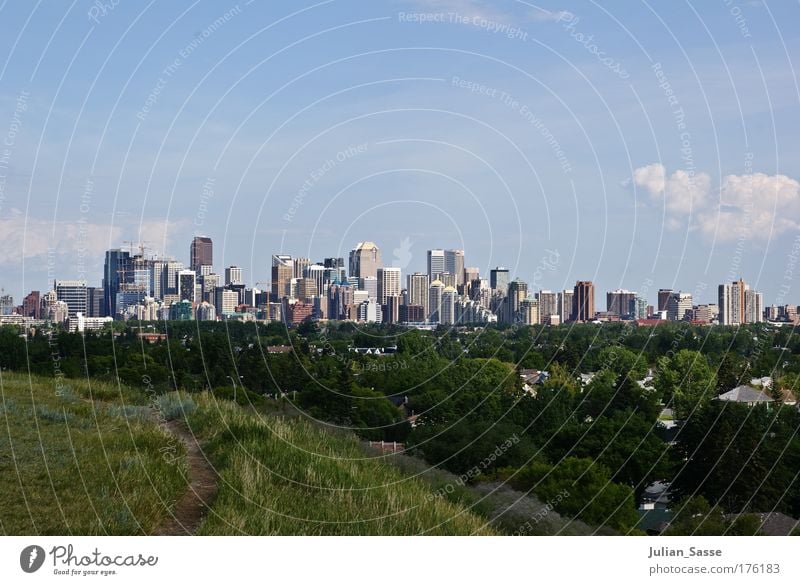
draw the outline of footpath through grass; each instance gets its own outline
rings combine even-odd
[[[213,535],[451,535],[494,534],[493,530],[485,526],[487,520],[448,500],[432,497],[431,487],[422,481],[408,477],[395,467],[367,455],[353,436],[328,432],[299,417],[267,416],[206,394],[192,396],[197,408],[187,417],[191,430],[206,440],[204,449],[219,473],[219,492],[211,511],[200,529],[200,534]]]

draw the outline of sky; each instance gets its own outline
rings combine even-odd
[[[47,290],[54,278],[81,278],[100,286],[104,249],[143,244],[147,250],[188,262],[190,238],[204,234],[214,239],[216,272],[231,264],[243,267],[247,283],[266,287],[272,253],[311,257],[346,256],[358,241],[371,240],[381,248],[384,264],[423,272],[428,248],[464,248],[466,263],[487,276],[491,266],[506,266],[534,290],[571,288],[576,280],[594,280],[600,309],[605,291],[620,288],[638,291],[654,304],[658,287],[693,292],[696,302],[715,302],[717,284],[741,277],[764,294],[765,304],[800,304],[800,165],[800,83],[797,78],[799,4],[726,0],[715,2],[542,2],[472,0],[178,1],[0,0],[0,286],[19,300],[30,290]]]

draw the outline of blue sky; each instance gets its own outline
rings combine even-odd
[[[343,256],[360,240],[373,240],[382,248],[384,260],[410,271],[424,268],[426,248],[464,247],[468,264],[482,269],[504,264],[535,288],[570,288],[576,279],[594,279],[599,295],[618,286],[647,293],[652,302],[659,286],[694,292],[700,301],[712,301],[717,284],[740,275],[765,293],[765,303],[800,303],[800,283],[794,286],[795,239],[800,233],[799,83],[795,72],[800,8],[796,3],[726,2],[495,2],[472,0],[280,2],[76,2],[0,0],[0,285],[17,297],[32,289],[46,289],[48,278],[84,277],[99,285],[104,249],[144,238],[152,249],[188,261],[188,242],[196,232],[214,238],[217,271],[230,263],[243,266],[248,283],[267,281],[270,253],[283,252],[312,257]]]

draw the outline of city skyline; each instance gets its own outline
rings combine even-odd
[[[693,292],[747,275],[769,304],[792,295],[800,222],[797,93],[789,57],[800,49],[800,35],[789,26],[779,39],[769,34],[775,22],[792,22],[790,7],[746,4],[735,19],[726,5],[658,6],[613,2],[601,6],[569,3],[535,9],[522,3],[469,0],[406,0],[376,5],[341,0],[334,6],[280,2],[229,6],[200,4],[185,12],[169,4],[150,7],[149,17],[175,24],[161,39],[136,20],[138,8],[122,2],[95,22],[79,7],[65,13],[59,28],[45,18],[29,18],[35,7],[11,2],[2,8],[0,43],[9,59],[0,72],[0,281],[17,299],[46,279],[50,264],[73,267],[73,276],[96,282],[103,271],[99,255],[121,240],[143,240],[162,252],[183,248],[194,235],[217,234],[217,264],[239,264],[255,281],[266,278],[259,250],[291,250],[304,257],[343,256],[360,237],[380,237],[384,252],[419,267],[428,248],[469,248],[470,264],[486,270],[503,264],[523,280],[555,290],[588,278],[601,290],[640,289],[647,280]],[[611,13],[631,30],[648,30],[645,38],[620,34]],[[554,269],[538,270],[547,250],[559,253]],[[17,30],[27,23],[24,45],[13,45]],[[615,60],[614,68],[601,63],[592,47]],[[129,57],[150,46],[141,63]]]

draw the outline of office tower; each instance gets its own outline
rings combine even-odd
[[[509,271],[507,268],[499,266],[490,270],[490,287],[492,291],[506,296],[509,280]]]
[[[693,312],[694,314],[694,320],[703,323],[710,323],[718,318],[719,311],[717,304],[701,304],[696,307]]]
[[[382,322],[387,323],[395,323],[399,322],[401,299],[400,295],[388,295],[381,307],[382,311]]]
[[[305,301],[309,301],[318,295],[317,284],[315,278],[305,277],[303,278],[295,279],[297,288],[296,298]]]
[[[293,278],[304,278],[306,271],[310,264],[310,260],[308,258],[298,257],[294,258],[293,269]]]
[[[188,301],[193,304],[196,302],[196,290],[197,278],[195,270],[181,270],[178,274],[178,296],[181,301]]]
[[[14,301],[12,295],[4,294],[0,296],[0,315],[10,315],[14,313],[14,307],[15,309]]]
[[[323,260],[323,267],[330,269],[338,269],[345,268],[344,259],[340,257],[336,258],[337,257],[330,257]]]
[[[169,320],[185,321],[189,321],[193,320],[194,314],[192,302],[185,300],[180,300],[169,305]],[[194,271],[191,272],[195,275]]]
[[[131,258],[129,252],[118,249],[106,250],[105,256],[103,285],[104,295],[104,307],[107,315],[112,316],[116,315],[116,297],[121,283],[130,282],[128,279],[132,279],[131,270]]]
[[[165,288],[166,286],[166,268],[169,262],[165,259],[160,259],[154,258],[149,262],[150,276],[150,286],[149,295],[155,299],[162,299],[164,294],[166,294]]]
[[[457,287],[464,285],[464,250],[460,249],[453,249],[444,251],[444,272],[448,272],[454,276],[455,284],[452,286]]]
[[[368,242],[359,242],[354,249],[350,252],[349,261],[349,276],[358,278],[371,277],[377,277],[377,269],[382,266],[380,250],[374,243]]]
[[[178,295],[178,275],[184,268],[183,263],[173,260],[167,260],[162,279],[162,299],[168,295]]]
[[[213,244],[211,238],[197,236],[194,237],[190,246],[190,269],[195,272],[195,275],[202,274],[202,266],[213,266]]]
[[[673,321],[678,321],[686,319],[686,313],[689,312],[689,318],[691,318],[693,307],[693,299],[691,293],[685,293],[680,291],[671,293],[668,299],[667,306],[667,319]]]
[[[200,294],[199,301],[207,302],[214,305],[215,292],[218,287],[222,286],[220,275],[216,274],[209,274],[198,277],[198,279],[200,286]]]
[[[198,274],[197,272],[197,276],[203,276],[214,273],[213,272],[213,266],[211,265],[201,265]]]
[[[526,325],[534,325],[539,324],[542,322],[540,310],[540,301],[532,298],[525,298],[520,303],[517,319],[519,323]]]
[[[595,312],[594,295],[594,284],[590,281],[577,281],[573,291],[573,297],[572,320],[582,322],[593,321]]]
[[[377,269],[377,298],[379,303],[383,305],[387,303],[387,297],[400,296],[401,284],[401,269],[398,267],[385,267]]]
[[[372,298],[362,302],[358,306],[358,320],[367,323],[381,323],[383,319],[381,306],[376,301],[376,300]]]
[[[243,284],[243,276],[242,269],[237,266],[233,265],[225,269],[225,285],[236,284]]]
[[[324,291],[325,281],[325,269],[323,265],[319,264],[314,264],[307,267],[305,271],[305,277],[312,279],[315,283],[315,292],[314,296],[322,296]]]
[[[524,323],[520,312],[521,310],[522,301],[526,299],[528,295],[528,288],[526,283],[518,278],[508,284],[507,293],[506,297],[503,303],[503,309],[498,316],[504,321],[508,323]]]
[[[57,323],[65,323],[69,317],[69,309],[68,304],[64,301],[55,300],[49,307],[47,318],[51,321]]]
[[[223,316],[234,314],[237,306],[238,306],[239,297],[236,291],[229,290],[223,287],[218,287],[214,292],[214,303],[216,314],[222,317]]]
[[[629,311],[634,319],[644,319],[648,318],[648,309],[647,302],[645,298],[640,296],[636,296],[631,302]]]
[[[49,312],[51,307],[58,301],[56,293],[54,290],[51,290],[41,296],[40,305],[40,315],[43,320],[49,318]]]
[[[129,282],[136,288],[142,290],[146,295],[150,293],[151,287],[151,283],[150,279],[151,273],[151,268],[149,260],[140,255],[136,255],[131,258],[131,263],[132,277]]]
[[[669,301],[670,296],[672,295],[673,291],[672,289],[659,289],[658,293],[657,304],[657,311],[659,312],[668,310],[667,306]]]
[[[369,276],[359,278],[359,289],[367,292],[369,298],[376,299],[378,298],[378,282],[377,277]]]
[[[41,313],[41,298],[40,291],[32,291],[23,298],[23,316],[36,319],[40,319]]]
[[[419,305],[413,305],[405,304],[400,306],[399,313],[399,320],[403,323],[424,323],[426,314],[423,306]]]
[[[407,276],[406,301],[406,305],[415,305],[423,307],[424,315],[428,316],[429,284],[430,283],[428,274],[416,272]],[[423,317],[423,322],[426,317]]]
[[[540,290],[535,297],[538,301],[539,323],[549,323],[551,315],[558,315],[558,295],[552,291],[546,290]]]
[[[102,287],[87,287],[87,316],[93,318],[103,317],[106,313],[103,303],[104,303],[104,292]]]
[[[458,295],[456,288],[452,286],[446,286],[442,291],[441,295],[440,316],[440,323],[444,325],[451,325],[455,323],[455,305]]]
[[[55,280],[54,285],[57,300],[65,302],[68,307],[68,317],[76,317],[77,313],[87,314],[87,289],[86,282],[82,280]]]
[[[564,290],[558,294],[558,315],[562,324],[572,319],[573,301],[574,291]]]
[[[445,253],[443,249],[427,250],[427,272],[430,282],[437,280],[442,272],[445,272]]]
[[[428,296],[428,313],[427,318],[430,323],[437,324],[440,322],[441,314],[442,295],[445,287],[443,283],[439,280],[435,280],[429,285]]]
[[[622,317],[627,316],[631,314],[631,302],[635,301],[637,293],[622,289],[617,289],[607,293],[607,300],[606,309],[608,313],[613,313]]]
[[[216,321],[216,309],[214,305],[206,301],[202,301],[198,306],[196,312],[196,320],[201,321]]]
[[[465,267],[462,276],[462,283],[459,293],[465,296],[470,296],[470,291],[473,282],[480,280],[480,272],[478,267]]]
[[[750,322],[760,322],[764,316],[756,316],[754,308],[763,309],[763,298],[761,294],[750,290],[749,285],[740,279],[729,284],[721,284],[718,289],[719,323],[725,325],[738,325]],[[750,307],[748,307],[748,298],[750,302]]]
[[[745,291],[745,323],[758,323],[763,321],[764,310],[763,309],[763,294],[757,291],[749,289]]]
[[[271,281],[272,302],[278,302],[282,298],[290,296],[290,284],[294,274],[293,260],[291,256],[279,254],[272,256]]]

